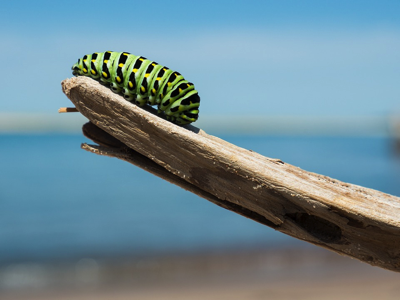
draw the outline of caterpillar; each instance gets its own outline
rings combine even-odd
[[[86,76],[90,77],[104,85],[108,86],[114,92],[122,95],[127,100],[140,106],[148,105],[157,105],[158,113],[165,116],[167,120],[179,125],[183,125],[195,122],[198,118],[200,98],[192,83],[185,80],[181,74],[144,57],[131,54],[127,52],[120,52],[106,51],[86,55],[79,59],[72,67],[72,74],[75,76]]]

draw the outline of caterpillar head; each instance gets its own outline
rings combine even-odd
[[[90,56],[86,55],[82,58],[79,58],[77,62],[72,67],[72,72],[74,76],[90,76],[89,69]]]
[[[72,69],[72,73],[74,76],[78,76],[83,75],[82,68],[82,64],[79,63],[79,59],[78,62],[73,65],[71,69]]]

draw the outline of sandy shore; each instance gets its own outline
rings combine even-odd
[[[176,255],[165,257],[142,258],[97,262],[85,260],[73,265],[48,266],[37,274],[31,273],[37,280],[42,275],[39,285],[26,285],[27,277],[25,279],[25,285],[15,286],[15,280],[22,280],[14,273],[8,274],[0,271],[0,283],[4,283],[0,292],[0,300],[49,299],[82,299],[86,300],[97,299],[113,299],[117,300],[132,299],[223,299],[342,299],[400,299],[400,274],[377,268],[324,250],[307,248],[305,249],[284,249],[223,253],[211,253],[199,255]],[[4,285],[6,277],[9,286]]]

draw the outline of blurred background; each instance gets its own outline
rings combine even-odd
[[[71,1],[65,3],[50,1],[10,1],[3,3],[0,13],[1,58],[0,97],[0,299],[11,299],[252,299],[336,299],[340,297],[358,299],[397,299],[400,288],[400,275],[367,265],[302,242],[216,206],[124,162],[91,154],[80,149],[80,143],[87,142],[80,130],[86,118],[77,114],[57,114],[58,107],[72,106],[61,90],[60,81],[71,76],[71,67],[79,57],[93,52],[124,51],[149,58],[180,72],[195,85],[201,96],[200,117],[195,126],[237,145],[317,173],[400,196],[400,84],[400,2],[396,0],[212,1],[191,2],[183,1]]]

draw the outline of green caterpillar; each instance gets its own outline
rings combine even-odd
[[[157,63],[149,60],[141,56],[136,56],[126,52],[121,52],[105,51],[107,52],[89,54],[79,59],[72,67],[73,75],[78,76],[88,76],[111,88],[116,93],[123,95],[125,99],[140,106],[148,105],[158,105],[158,114],[163,114],[170,121],[176,124],[181,125],[188,124],[196,121],[198,118],[200,98],[193,84],[184,79],[181,74]]]

